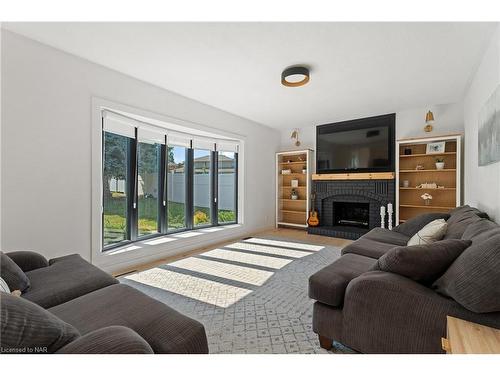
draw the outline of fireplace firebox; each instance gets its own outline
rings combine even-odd
[[[370,208],[369,203],[349,202],[334,202],[334,207],[333,211],[334,215],[334,225],[347,226],[351,227],[366,228],[370,227],[369,219],[370,215]]]

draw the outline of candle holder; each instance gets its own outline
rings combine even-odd
[[[385,214],[386,216],[385,206],[381,206],[380,210],[381,220],[381,228],[385,228]]]
[[[391,230],[392,230],[392,223],[393,207],[392,203],[389,203],[388,206],[387,210],[388,214],[388,229]]]

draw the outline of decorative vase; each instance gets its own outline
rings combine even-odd
[[[429,199],[424,200],[425,204],[425,205],[429,206],[427,205],[430,205],[431,201],[430,199]]]
[[[403,186],[404,188],[408,188],[409,186],[409,180],[404,180],[403,182]]]
[[[445,165],[445,163],[443,162],[436,162],[435,165],[436,165],[436,169],[440,170],[444,169]]]

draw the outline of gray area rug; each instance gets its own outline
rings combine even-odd
[[[144,271],[120,277],[120,282],[134,287],[179,311],[203,323],[207,333],[210,353],[352,353],[348,348],[336,343],[330,352],[320,348],[317,337],[312,330],[312,302],[307,295],[309,276],[340,256],[340,248],[296,242],[285,238],[271,237],[253,237],[219,248]]]

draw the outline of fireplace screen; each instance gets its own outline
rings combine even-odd
[[[339,202],[334,202],[334,225],[349,226],[364,228],[369,228],[369,203]]]

